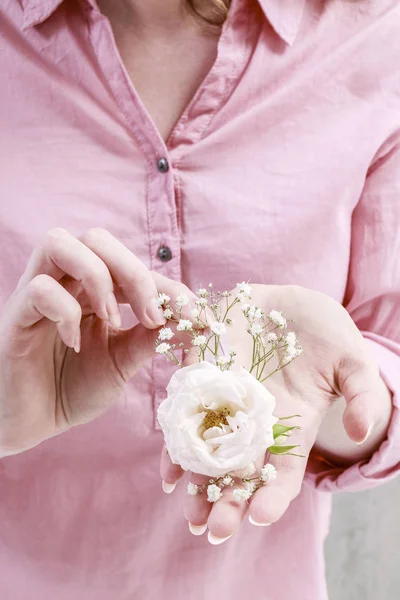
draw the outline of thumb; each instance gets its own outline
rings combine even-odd
[[[130,329],[120,331],[114,336],[110,338],[110,352],[113,356],[116,367],[125,381],[131,379],[144,364],[151,358],[155,357],[155,343],[159,334],[159,329],[153,330],[145,328],[142,324],[138,324]]]
[[[342,363],[338,377],[340,392],[344,397],[347,405],[343,415],[343,423],[348,437],[357,444],[363,443],[369,436],[374,426],[377,415],[377,409],[380,404],[380,399],[384,392],[384,384],[380,377],[378,366],[373,360],[368,357],[362,358],[346,358]]]
[[[144,364],[150,359],[156,356],[156,348],[155,343],[159,335],[160,329],[147,329],[142,324],[138,324],[130,329],[120,331],[112,338],[110,343],[116,366],[125,381],[131,379]],[[188,352],[184,354],[183,366],[188,366],[198,361],[197,353],[195,348],[191,347]],[[170,323],[166,326],[171,326],[174,331],[173,343],[177,345],[182,342],[187,345],[187,337],[183,331],[179,332],[173,324]]]

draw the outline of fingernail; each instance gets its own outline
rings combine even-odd
[[[223,543],[232,537],[232,534],[224,538],[220,538],[214,535],[209,531],[208,534],[208,540],[210,544],[215,545],[219,545]]]
[[[114,327],[119,328],[121,327],[121,318],[119,309],[117,301],[115,296],[113,292],[110,292],[107,298],[106,307],[109,319],[109,320]]]
[[[263,527],[268,526],[272,523],[260,523],[256,521],[255,521],[250,514],[248,518],[250,523],[256,526],[260,526]]]
[[[202,525],[200,526],[196,526],[189,522],[188,525],[189,525],[189,529],[192,534],[196,536],[200,536],[204,534],[207,529],[207,524]]]
[[[176,486],[176,484],[169,483],[163,480],[162,483],[162,487],[163,491],[167,494],[171,494],[174,490]]]
[[[74,350],[77,354],[78,353],[80,352],[81,344],[81,335],[80,328],[74,340]]]
[[[367,432],[364,438],[364,439],[359,442],[355,442],[357,446],[358,445],[362,445],[369,437],[371,433],[373,428],[373,424],[370,424],[368,428]]]
[[[154,297],[147,306],[146,311],[147,317],[155,324],[160,326],[165,324],[166,320],[162,313],[162,311],[158,305],[157,301]]]

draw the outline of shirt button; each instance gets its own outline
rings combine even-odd
[[[159,172],[164,173],[168,172],[169,168],[169,166],[168,161],[164,158],[160,158],[157,163],[157,168]]]
[[[163,246],[159,248],[158,253],[158,257],[161,261],[166,262],[172,259],[172,253],[170,248],[166,246]]]

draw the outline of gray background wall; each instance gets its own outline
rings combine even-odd
[[[349,493],[335,494],[333,515],[330,533],[325,545],[327,575],[330,600],[400,600],[400,477],[390,483],[370,491],[359,493]]]

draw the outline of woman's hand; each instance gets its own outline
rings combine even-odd
[[[283,312],[288,318],[294,320],[293,328],[304,351],[303,355],[266,381],[266,386],[276,397],[276,417],[298,414],[302,417],[284,423],[298,425],[302,428],[294,432],[288,443],[299,445],[297,451],[306,458],[287,455],[269,457],[268,461],[276,467],[278,475],[275,481],[259,489],[247,503],[233,500],[232,488],[225,488],[223,497],[214,505],[209,503],[205,494],[186,497],[185,516],[195,533],[203,532],[207,523],[210,531],[209,538],[212,543],[219,543],[236,531],[247,512],[252,523],[264,525],[277,521],[300,491],[309,454],[315,443],[320,426],[330,407],[343,396],[346,404],[342,423],[357,453],[357,444],[363,443],[364,449],[358,450],[360,458],[372,452],[385,436],[390,414],[388,390],[379,376],[378,366],[369,353],[368,346],[347,312],[340,304],[318,292],[292,286],[252,286],[252,303],[268,312],[273,309]],[[243,318],[238,307],[235,314],[231,312],[234,324],[230,330],[230,343],[237,353],[236,362],[248,368],[251,362],[252,339],[239,324]],[[180,468],[172,464],[164,450],[161,462],[161,476],[166,483],[173,484],[183,475]],[[209,479],[193,474],[190,480],[199,485],[206,483]],[[172,486],[163,486],[170,491]]]
[[[183,292],[190,297],[191,293],[181,284],[173,282],[152,272],[121,243],[103,229],[90,229],[78,240],[63,229],[55,229],[48,232],[42,246],[35,250],[15,291],[3,309],[0,322],[0,456],[14,454],[35,446],[42,441],[71,427],[93,420],[118,399],[125,383],[154,352],[155,329],[166,322],[156,302],[159,287],[172,298]],[[129,330],[119,331],[120,317],[118,302],[130,305],[140,323]]]

